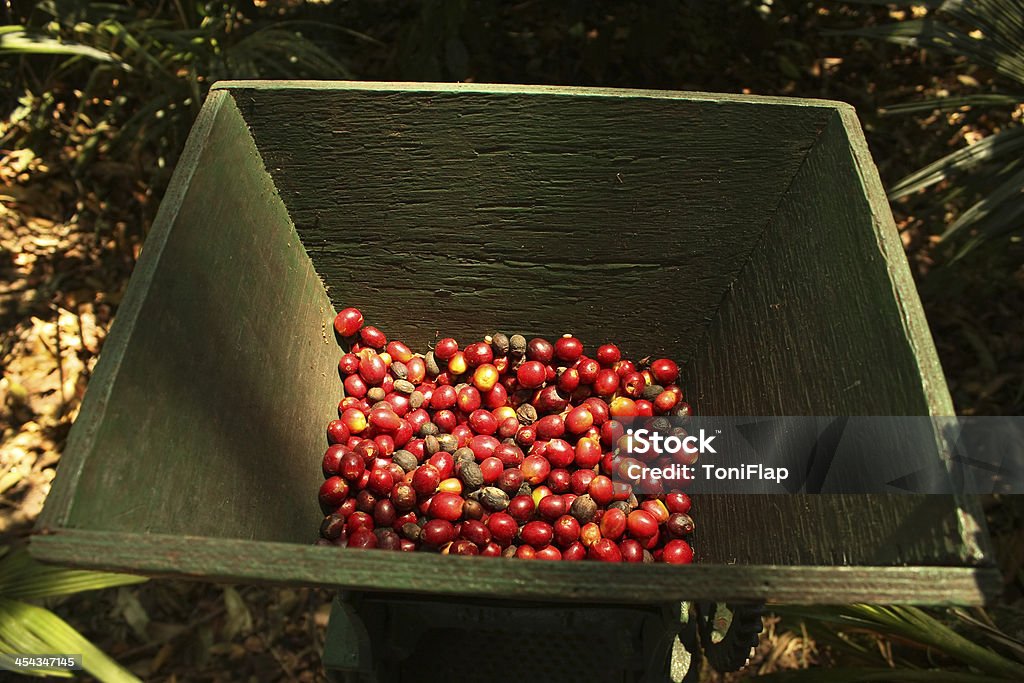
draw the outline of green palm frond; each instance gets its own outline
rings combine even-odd
[[[973,232],[967,238],[957,258],[961,257],[980,244],[1017,230],[1024,224],[1024,168],[1012,175],[986,194],[985,198],[973,205],[961,214],[946,230],[942,236],[943,240],[957,237],[969,229]]]
[[[937,98],[911,102],[893,104],[880,108],[880,113],[886,115],[894,115],[927,112],[956,110],[968,107],[995,106],[1014,106],[1024,101],[1024,93],[976,93],[961,96]]]
[[[964,635],[922,609],[909,606],[848,605],[839,607],[780,607],[775,611],[785,618],[803,621],[813,633],[838,651],[853,655],[855,659],[867,663],[862,667],[841,667],[828,670],[828,681],[948,681],[952,683],[974,683],[1024,680],[1024,665],[980,644],[969,636],[985,636],[1002,644],[1013,643],[1020,646],[1015,639],[988,625],[979,630],[977,621],[959,613],[952,612],[971,631]],[[844,635],[870,633],[900,642],[959,662],[964,670],[930,668],[897,659],[889,666],[879,659],[879,653],[860,646]],[[768,681],[797,683],[814,679],[811,670],[779,673],[763,677]]]
[[[11,550],[5,546],[0,563],[0,654],[10,655],[41,654],[81,654],[83,667],[89,674],[106,683],[134,683],[140,680],[118,664],[80,634],[62,619],[45,608],[22,601],[67,595],[80,592],[143,582],[145,578],[127,575],[68,569],[38,563],[22,548]],[[27,673],[42,676],[70,676],[66,671],[41,669]]]
[[[33,653],[38,654],[81,654],[83,669],[105,683],[137,683],[139,679],[121,666],[82,636],[62,619],[44,608],[18,601],[0,597],[0,650],[7,654]],[[44,676],[67,676],[65,672],[50,670],[37,670],[29,673]]]
[[[38,563],[23,549],[18,549],[11,552],[0,561],[0,596],[11,599],[24,600],[34,600],[111,587],[135,584],[145,582],[147,578],[123,574],[76,570]]]
[[[896,199],[956,177],[962,184],[946,195],[946,199],[969,196],[970,188],[982,186],[981,199],[970,205],[942,234],[942,240],[960,244],[953,261],[959,259],[980,245],[1024,230],[1024,179],[1018,166],[1024,150],[1024,126],[1016,122],[994,135],[942,158],[898,181],[890,190],[890,198]],[[881,40],[899,45],[929,49],[965,58],[968,64],[988,68],[1018,85],[1024,85],[1024,0],[945,0],[941,2],[897,2],[898,5],[926,5],[934,12],[927,17],[836,33]],[[970,94],[962,96],[899,104],[886,107],[882,113],[899,114],[951,110],[966,107],[1017,107],[1024,101],[1024,94],[1008,91]],[[870,4],[885,4],[871,0],[850,0]]]
[[[990,164],[1018,159],[1024,156],[1024,127],[1013,127],[1000,132],[954,152],[911,174],[897,182],[889,191],[889,198],[895,199],[908,195],[929,187],[960,173],[975,169],[984,164]]]
[[[4,25],[0,27],[0,55],[19,55],[38,54],[61,55],[84,58],[100,62],[118,62],[114,55],[101,49],[77,42],[60,40],[43,34],[27,30],[21,26]]]
[[[842,31],[843,34],[878,39],[903,46],[925,48],[965,57],[972,63],[989,67],[1020,84],[1024,84],[1024,22],[1024,2],[1017,0],[947,0],[934,7],[938,16],[945,16],[973,27],[980,33],[962,31],[937,18],[912,19],[860,29]]]

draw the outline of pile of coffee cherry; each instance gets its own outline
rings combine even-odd
[[[338,417],[327,426],[328,447],[321,464],[325,480],[318,493],[324,515],[318,544],[358,548],[557,560],[691,563],[694,554],[687,538],[694,530],[690,498],[681,489],[647,494],[616,474],[625,440],[624,420],[660,416],[687,417],[691,410],[678,386],[679,368],[671,359],[630,362],[613,343],[600,346],[588,357],[580,340],[568,334],[554,341],[497,333],[463,347],[453,338],[440,338],[427,354],[414,353],[409,346],[364,323],[363,315],[353,307],[338,312],[333,325],[345,352],[338,365],[344,389]]]

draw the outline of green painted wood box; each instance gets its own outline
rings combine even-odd
[[[385,331],[423,347],[440,333],[466,339],[496,330],[553,336],[570,328],[589,345],[617,339],[629,354],[664,354],[685,360],[686,392],[700,413],[712,415],[952,415],[952,405],[885,198],[852,108],[833,102],[686,93],[479,85],[235,82],[215,85],[198,119],[148,240],[74,427],[31,549],[39,559],[77,566],[206,579],[336,586],[355,590],[546,601],[643,604],[685,599],[816,603],[858,601],[976,604],[997,589],[978,505],[949,496],[711,496],[696,501],[698,563],[688,566],[545,563],[315,547],[324,429],[341,397],[331,323],[336,308],[354,304]]]

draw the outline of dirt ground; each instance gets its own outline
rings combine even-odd
[[[0,532],[7,543],[26,538],[59,469],[60,455],[163,190],[145,185],[133,164],[99,158],[84,176],[70,172],[72,149],[52,146],[41,149],[0,149],[0,434]],[[596,75],[580,65],[574,73],[542,66],[532,73],[529,61],[487,62],[477,80],[625,85],[831,98],[856,105],[883,180],[888,183],[960,145],[984,137],[1005,124],[1009,117],[978,112],[894,118],[879,115],[881,105],[930,94],[969,92],[986,85],[984,72],[963,79],[954,60],[859,43],[848,37],[821,37],[830,20],[828,13],[800,15],[800,27],[781,27],[774,43],[760,51],[711,59],[669,83],[609,72]],[[330,599],[329,591],[233,586],[155,580],[142,585],[75,596],[54,605],[57,611],[140,677],[155,681],[322,680],[319,658]],[[1010,243],[977,252],[955,268],[942,266],[942,248],[934,236],[943,222],[926,195],[895,204],[894,212],[922,297],[957,410],[962,414],[1021,414],[1024,391],[1024,243]],[[770,619],[750,671],[764,672],[815,665],[828,656],[813,640]],[[1024,542],[1018,517],[1005,511],[1002,501],[992,500],[993,530],[1007,582],[1007,607],[1021,599],[1020,571],[1024,564]],[[392,77],[403,54],[395,48],[407,28],[391,20],[365,27],[386,47],[364,53],[351,68],[366,79]],[[537,56],[543,64],[558,63],[557,49],[541,39]],[[791,34],[802,36],[799,46],[788,45]],[[52,123],[57,127],[71,125],[67,116]]]

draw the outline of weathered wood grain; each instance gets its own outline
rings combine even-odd
[[[850,151],[855,147],[844,118],[837,112],[803,163],[773,214],[743,270],[725,292],[715,318],[689,368],[690,396],[700,414],[729,415],[807,415],[954,415],[951,402],[903,252],[892,247],[899,242],[887,204],[877,191],[877,175]]]
[[[321,517],[315,499],[325,423],[336,413],[338,351],[328,327],[335,303],[357,305],[387,332],[425,345],[439,331],[467,338],[498,328],[554,336],[568,320],[587,344],[623,339],[626,352],[690,357],[688,392],[704,414],[943,414],[950,404],[887,209],[849,110],[827,103],[728,96],[483,86],[242,83],[215,89],[194,129],[76,422],[31,552],[46,561],[159,575],[544,600],[631,602],[700,599],[817,602],[870,601],[977,604],[999,579],[988,566],[981,517],[970,502],[938,497],[708,497],[698,501],[696,546],[702,564],[684,568],[541,564],[308,547]]]
[[[694,542],[700,562],[719,565],[750,564],[809,566],[827,566],[984,565],[990,563],[987,538],[969,530],[984,529],[984,518],[979,511],[967,509],[952,496],[930,495],[752,495],[734,496],[717,494],[696,497],[694,505],[697,526]]]
[[[498,329],[552,337],[570,331],[592,346],[614,339],[630,354],[665,353],[687,357],[727,286],[744,263],[768,216],[833,110],[793,105],[762,106],[735,100],[660,98],[643,93],[574,97],[555,91],[368,91],[354,84],[331,89],[231,87],[266,163],[336,307],[358,303],[369,321],[420,347],[448,334],[468,341]]]
[[[767,565],[689,565],[528,562],[516,559],[445,556],[433,554],[359,550],[197,537],[105,533],[70,530],[34,538],[34,554],[44,560],[98,569],[124,569],[149,575],[251,582],[256,581],[308,586],[332,586],[362,590],[567,602],[660,603],[690,599],[805,604],[864,602],[888,604],[981,604],[1000,589],[1000,578],[996,570],[956,567],[802,567]]]
[[[315,463],[325,447],[324,429],[341,397],[336,366],[338,351],[330,324],[334,312],[231,98],[216,93],[192,136],[202,147],[190,145],[152,234],[104,353],[62,466],[54,506],[48,504],[41,525],[121,531],[192,534],[282,541],[307,538],[315,530],[319,512],[314,493],[322,480]]]

